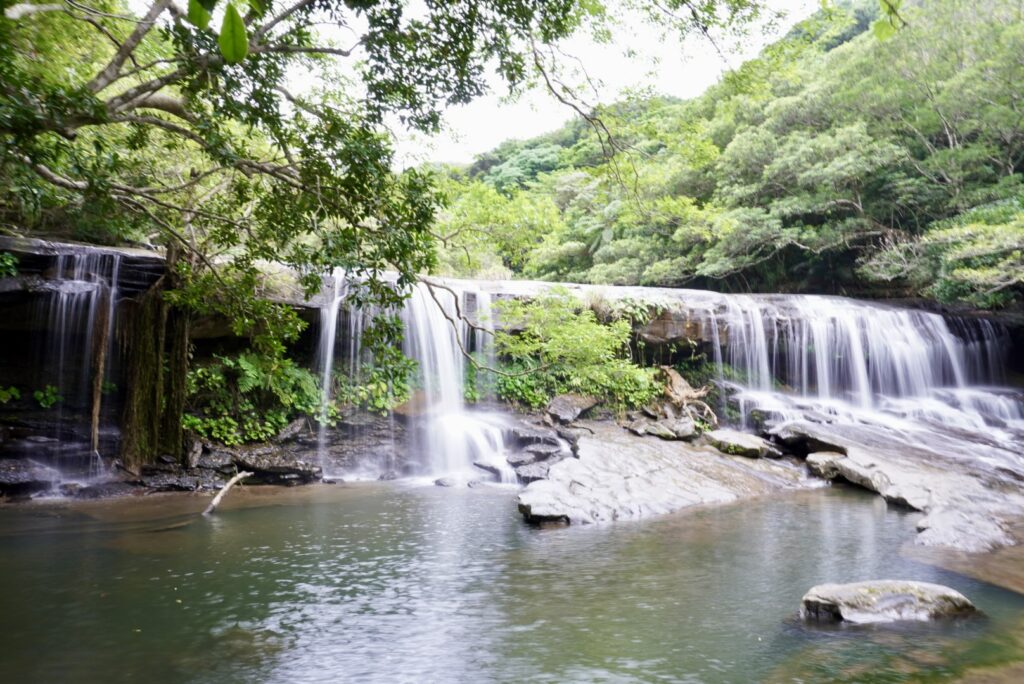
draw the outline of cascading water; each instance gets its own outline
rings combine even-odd
[[[771,426],[798,420],[849,426],[873,426],[901,439],[913,435],[912,441],[946,453],[981,454],[995,462],[1013,463],[1019,460],[1019,444],[1024,435],[1024,403],[1019,392],[992,386],[1000,381],[1006,346],[1005,335],[989,321],[966,319],[947,320],[937,314],[833,297],[807,296],[731,296],[702,294],[702,305],[691,312],[717,343],[713,354],[721,376],[734,389],[742,423],[749,426],[755,408]]]
[[[480,335],[477,349],[491,349],[490,336],[480,330],[472,331],[464,319],[458,315],[462,311],[466,293],[455,289],[441,288],[421,283],[414,286],[402,314],[405,325],[405,353],[417,363],[424,401],[425,419],[417,450],[428,458],[430,473],[463,480],[479,474],[473,464],[492,472],[503,482],[516,482],[516,476],[504,458],[504,428],[496,418],[466,411],[464,396],[466,341],[473,335]],[[482,301],[478,291],[476,297],[478,318]],[[489,309],[488,297],[485,305]]]
[[[472,347],[487,362],[494,359],[489,295],[421,284],[412,287],[400,314],[404,327],[403,352],[416,363],[416,375],[411,384],[417,389],[410,403],[415,424],[410,436],[412,450],[423,463],[424,474],[463,481],[482,476],[482,470],[491,471],[502,483],[516,483],[515,471],[506,463],[504,437],[506,428],[499,417],[467,410],[464,398],[466,363],[465,355]],[[326,285],[321,313],[317,358],[324,391],[321,413],[326,413],[331,398],[330,392],[340,308],[348,292],[344,273],[336,271]],[[363,332],[371,325],[376,312],[369,308],[353,308],[345,311],[348,323],[346,353],[352,382],[358,382],[361,366],[373,360],[366,357],[361,342]],[[329,475],[327,426],[321,422],[318,437],[318,455],[325,475]],[[461,316],[468,298],[475,298],[477,326],[470,326]],[[392,471],[389,458],[387,463],[378,463],[385,473]]]
[[[54,465],[73,477],[97,475],[101,467],[100,443],[86,432],[96,418],[82,418],[100,407],[94,407],[94,382],[99,382],[102,395],[112,384],[116,361],[114,337],[121,256],[117,253],[91,252],[57,255],[49,279],[43,285],[44,294],[36,314],[43,336],[38,345],[42,357],[36,365],[41,370],[36,382],[40,393],[37,401],[52,417],[50,437],[56,444],[53,457]],[[104,347],[96,348],[98,339]]]
[[[321,395],[320,418],[318,426],[317,454],[320,467],[325,477],[330,477],[327,455],[328,440],[327,436],[328,412],[332,400],[334,359],[339,311],[347,290],[347,281],[345,271],[336,268],[331,275],[326,291],[326,300],[320,311],[320,328],[317,353],[318,364],[321,380]]]

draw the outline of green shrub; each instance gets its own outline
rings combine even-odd
[[[46,409],[50,408],[57,403],[63,401],[63,397],[59,394],[59,390],[56,386],[48,385],[41,390],[37,390],[33,392],[33,396],[36,401],[42,408]]]
[[[599,397],[614,408],[625,409],[645,404],[662,390],[654,378],[654,370],[638,367],[628,359],[631,328],[626,316],[601,324],[592,309],[585,306],[564,289],[557,288],[529,302],[507,301],[498,303],[498,316],[507,330],[496,333],[495,342],[498,352],[505,364],[505,372],[496,382],[498,396],[504,400],[535,408],[543,405],[557,394],[570,392]]]
[[[277,434],[295,417],[302,415],[320,418],[321,392],[315,376],[289,359],[262,355],[250,351],[233,357],[218,356],[216,362],[192,368],[187,378],[188,407],[183,419],[183,427],[200,435],[229,445],[268,440]],[[322,418],[330,421],[334,413]]]
[[[7,277],[13,277],[17,275],[17,267],[18,259],[14,254],[7,252],[2,252],[0,255],[0,278]]]

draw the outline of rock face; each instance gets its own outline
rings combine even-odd
[[[269,484],[280,484],[287,485],[304,484],[322,480],[322,471],[320,467],[293,454],[268,446],[258,446],[250,448],[238,448],[233,451],[232,463],[240,471],[254,472],[253,476],[246,480]]]
[[[679,439],[690,440],[698,437],[698,431],[695,423],[688,415],[676,418],[663,418],[659,420],[651,420],[645,417],[638,417],[623,426],[635,435],[649,435],[668,440],[675,440]]]
[[[976,612],[974,605],[960,593],[945,586],[923,582],[888,580],[880,580],[845,584],[825,584],[813,587],[802,599],[800,613],[804,620],[822,622],[847,622],[857,624],[903,621],[925,621],[937,619],[966,616]]]
[[[508,436],[508,444],[511,448],[505,459],[514,469],[521,482],[527,483],[546,478],[550,467],[555,464],[574,455],[578,448],[579,433],[571,428],[563,427],[552,428],[527,424],[523,422],[511,427]]]
[[[572,394],[558,395],[550,401],[546,409],[546,414],[554,422],[568,425],[600,403],[597,398]]]
[[[783,454],[769,442],[755,435],[728,429],[719,429],[704,433],[705,439],[713,446],[724,453],[751,458],[760,458],[765,457],[778,458]]]
[[[853,426],[804,419],[781,424],[771,431],[775,436],[793,448],[813,450],[807,457],[808,469],[823,478],[850,482],[877,493],[890,502],[926,513],[918,523],[917,544],[929,546],[943,546],[970,552],[982,552],[1017,543],[1010,531],[1014,523],[1024,517],[1024,462],[998,445],[975,444],[969,452],[950,447],[948,436],[919,430],[908,434],[884,425],[864,424]]]
[[[804,477],[803,468],[786,461],[755,460],[723,454],[707,446],[637,437],[611,423],[588,421],[584,426],[591,431],[580,438],[578,459],[568,458],[548,467],[545,479],[532,482],[519,494],[518,507],[528,522],[558,521],[572,523],[591,523],[648,517],[699,504],[724,503],[788,488],[811,486]]]

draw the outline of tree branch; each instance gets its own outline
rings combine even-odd
[[[157,19],[171,4],[172,0],[155,0],[143,20],[138,23],[136,27],[110,61],[85,87],[92,93],[98,93],[115,80],[122,67],[151,29]]]

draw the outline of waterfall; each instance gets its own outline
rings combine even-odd
[[[405,353],[416,362],[425,405],[425,421],[418,437],[417,451],[427,457],[431,474],[465,479],[481,473],[473,464],[492,472],[503,482],[516,482],[516,476],[504,458],[504,429],[495,419],[466,410],[464,396],[467,344],[472,334],[484,358],[493,357],[490,335],[481,330],[472,330],[460,313],[465,312],[467,293],[475,298],[478,319],[482,316],[481,307],[486,307],[489,319],[490,300],[478,291],[470,292],[452,288],[433,287],[420,283],[414,286],[402,313],[405,330]]]
[[[48,432],[53,444],[54,465],[73,476],[95,476],[101,468],[99,446],[94,450],[87,433],[92,421],[87,418],[93,403],[93,382],[100,356],[104,359],[101,389],[105,391],[116,375],[114,334],[121,260],[121,254],[96,251],[58,254],[48,277],[41,286],[43,293],[35,315],[42,333],[37,347],[41,356],[36,365],[39,371],[36,381],[39,407],[53,416]],[[96,348],[97,337],[105,341],[102,356]]]
[[[710,329],[717,375],[735,389],[742,424],[749,424],[751,407],[756,407],[782,421],[812,414],[835,420],[884,423],[897,429],[918,430],[936,426],[986,432],[987,437],[1009,444],[1024,434],[1024,411],[1018,394],[990,386],[999,382],[1007,346],[1006,334],[989,321],[961,318],[948,321],[938,314],[834,297],[765,295],[712,295],[701,293],[702,305],[692,310],[704,329]]]
[[[318,365],[321,381],[321,401],[317,440],[317,455],[320,467],[325,477],[329,477],[329,465],[327,457],[328,440],[327,435],[328,414],[333,392],[333,372],[335,348],[339,311],[347,290],[347,274],[341,269],[333,269],[326,292],[326,301],[320,309],[320,328],[317,352]]]
[[[467,356],[471,351],[490,366],[495,358],[492,340],[493,326],[490,295],[477,291],[419,284],[410,288],[408,297],[399,312],[404,327],[403,352],[417,364],[411,383],[413,395],[404,414],[410,417],[409,443],[415,460],[422,461],[422,474],[464,481],[479,478],[488,470],[502,483],[517,482],[514,471],[505,460],[505,426],[498,416],[467,409],[464,396]],[[331,401],[331,383],[341,308],[349,292],[345,273],[336,270],[326,284],[320,312],[317,364],[323,387],[321,414],[325,414]],[[363,352],[362,334],[372,323],[377,310],[365,307],[346,308],[347,327],[342,347],[349,364],[350,381],[359,382],[363,365],[373,361]],[[330,471],[328,427],[322,421],[318,433],[318,457],[326,475]],[[392,467],[390,458],[376,464],[388,474]],[[476,323],[469,325],[465,317],[471,314]],[[356,475],[365,476],[368,471],[362,470]]]

